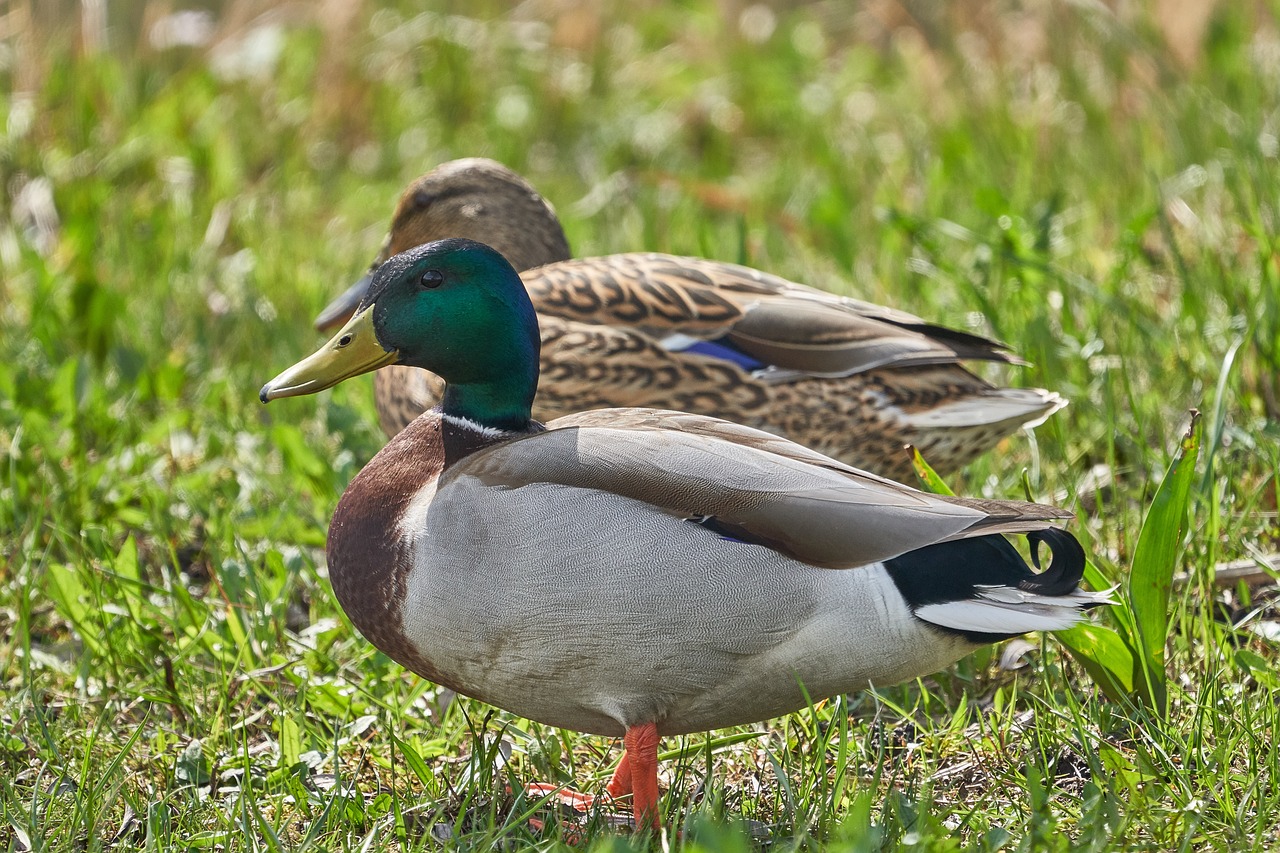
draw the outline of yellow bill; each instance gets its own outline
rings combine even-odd
[[[372,322],[372,304],[351,318],[330,341],[313,354],[284,371],[265,385],[260,392],[260,400],[265,403],[278,398],[311,394],[331,387],[349,378],[396,362],[400,356],[398,350],[386,351],[378,341]]]

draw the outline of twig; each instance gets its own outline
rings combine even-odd
[[[1242,581],[1251,586],[1276,582],[1280,569],[1280,554],[1272,554],[1266,556],[1221,563],[1213,568],[1213,584],[1219,587],[1230,587]],[[1174,586],[1180,587],[1192,582],[1194,573],[1179,573],[1172,578]]]

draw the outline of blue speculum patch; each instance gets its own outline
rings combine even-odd
[[[731,362],[747,372],[765,369],[768,365],[743,352],[735,346],[726,338],[722,338],[712,341],[698,341],[679,351],[699,354]]]

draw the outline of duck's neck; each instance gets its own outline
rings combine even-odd
[[[440,409],[445,416],[468,420],[482,427],[507,432],[525,432],[531,429],[531,407],[538,377],[535,372],[531,378],[515,373],[487,383],[447,384]]]
[[[462,326],[451,327],[443,346],[430,363],[418,365],[434,370],[445,379],[446,385],[441,404],[442,415],[471,421],[482,427],[505,432],[526,432],[532,428],[531,409],[539,378],[541,344],[536,315],[519,278],[510,272],[500,286],[495,285],[496,298],[481,300],[471,307],[473,316],[464,316],[467,339],[458,338]]]

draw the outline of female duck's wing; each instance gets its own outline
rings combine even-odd
[[[906,313],[820,291],[743,266],[696,258],[633,253],[561,262],[525,272],[522,277],[539,312],[578,321],[637,329],[674,350],[694,349],[709,344],[745,356],[762,375],[783,381],[796,375],[846,376],[884,367],[948,364],[970,359],[1021,363],[999,342],[932,324]]]
[[[582,413],[553,421],[545,432],[509,441],[466,457],[443,474],[440,489],[452,478],[472,477],[493,488],[515,488],[535,482],[605,491],[636,500],[718,531],[729,538],[762,545],[816,567],[849,568],[885,560],[928,545],[992,533],[1023,532],[1047,528],[1051,520],[1072,517],[1056,508],[1015,501],[986,501],[930,495],[853,468],[776,436],[713,418],[658,410],[616,409]],[[591,519],[569,519],[568,523],[590,525]]]

